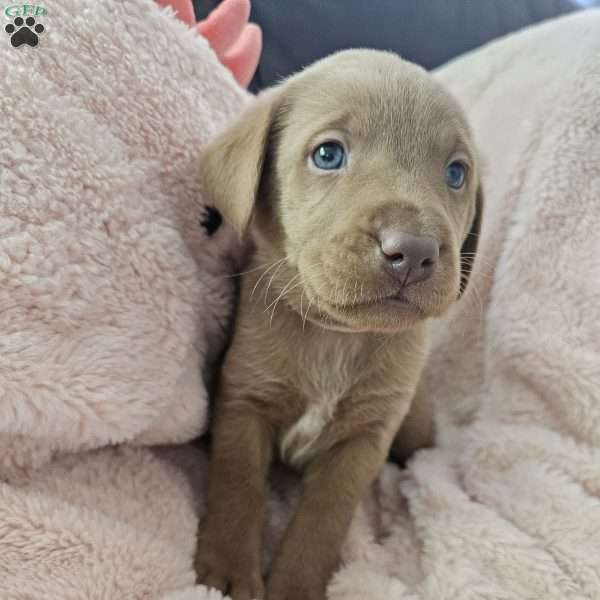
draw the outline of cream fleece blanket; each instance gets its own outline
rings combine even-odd
[[[221,595],[193,585],[192,558],[197,517],[202,509],[207,456],[191,447],[145,449],[143,442],[174,443],[202,430],[205,409],[202,382],[191,378],[182,358],[201,347],[189,362],[199,365],[216,331],[204,331],[227,313],[227,289],[216,285],[231,240],[198,238],[194,248],[180,241],[193,231],[188,209],[196,192],[191,178],[192,148],[225,122],[244,99],[204,45],[143,0],[124,1],[117,31],[106,1],[59,0],[55,8],[64,30],[54,48],[50,36],[26,58],[0,49],[0,102],[15,118],[0,122],[0,178],[2,243],[0,427],[4,437],[0,491],[0,599],[105,599],[218,600]],[[439,432],[436,449],[419,452],[406,473],[389,464],[358,512],[344,552],[344,564],[329,588],[330,600],[575,600],[600,598],[600,205],[600,13],[587,12],[542,25],[490,45],[437,71],[469,111],[487,162],[487,206],[474,284],[449,318],[437,324],[423,388],[435,401]],[[107,205],[123,211],[113,226],[130,231],[137,215],[157,215],[156,246],[142,244],[140,276],[115,248],[109,225],[110,270],[103,271],[103,254],[95,246],[102,222],[70,221],[79,204],[86,201],[84,216]],[[297,483],[278,473],[273,477],[265,560],[275,546],[298,492]],[[25,304],[27,287],[43,283],[43,267],[66,274],[71,286]],[[25,222],[38,251],[21,252],[15,222]],[[85,248],[94,259],[75,261],[67,249],[97,231]],[[180,279],[172,270],[192,269],[183,293],[169,292]],[[101,56],[120,56],[122,67],[106,71]],[[115,284],[131,287],[110,304]],[[139,444],[100,449],[111,440]],[[69,190],[69,210],[55,204]],[[36,228],[41,223],[54,224],[46,236]],[[111,292],[95,285],[98,271]],[[188,197],[185,210],[168,209]],[[154,207],[136,210],[143,197]],[[81,29],[63,27],[77,17]],[[175,344],[166,333],[179,326]],[[121,306],[129,306],[128,317],[118,317]],[[34,273],[24,268],[35,254]],[[66,312],[54,326],[58,308]],[[216,257],[201,260],[213,247]],[[112,332],[121,343],[104,338]]]

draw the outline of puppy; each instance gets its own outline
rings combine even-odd
[[[240,120],[206,147],[199,162],[206,193],[229,224],[253,242],[253,253],[242,279],[235,333],[223,367],[215,409],[207,514],[200,529],[196,565],[199,581],[228,593],[236,600],[264,597],[260,562],[267,473],[271,462],[277,458],[303,473],[303,495],[272,565],[266,587],[267,600],[322,600],[355,510],[385,460],[394,437],[412,402],[424,358],[427,318],[441,316],[458,297],[466,282],[475,250],[482,199],[477,157],[465,117],[452,97],[426,72],[391,53],[369,50],[351,50],[334,54],[260,95]]]

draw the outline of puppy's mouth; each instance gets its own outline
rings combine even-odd
[[[312,306],[317,309],[306,313],[305,320],[325,328],[337,331],[350,332],[370,331],[374,329],[374,319],[379,325],[375,329],[389,329],[382,324],[387,323],[394,330],[399,323],[413,323],[426,318],[425,310],[409,297],[405,288],[386,291],[364,297],[356,301],[341,303],[321,296],[308,286],[305,286],[305,292],[312,300]]]
[[[371,306],[378,307],[376,306],[409,307],[415,307],[415,304],[407,296],[404,288],[397,291],[386,295],[379,296],[367,301],[360,302],[350,306],[350,308],[364,306]]]
[[[330,306],[339,311],[350,311],[354,309],[369,308],[376,308],[384,306],[395,307],[400,308],[404,307],[417,309],[416,303],[410,299],[407,293],[406,286],[399,289],[389,291],[385,291],[375,294],[371,294],[366,297],[353,302],[347,302],[343,303],[327,300],[324,301],[325,305]]]

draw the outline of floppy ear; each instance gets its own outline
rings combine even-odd
[[[245,232],[251,220],[261,179],[270,131],[276,110],[276,100],[279,95],[274,89],[259,96],[234,124],[208,143],[201,151],[200,160],[200,175],[207,202],[212,204],[222,215],[224,219],[241,235]]]
[[[463,294],[467,286],[477,251],[481,226],[484,201],[483,198],[483,192],[481,183],[479,183],[476,194],[475,209],[475,213],[472,220],[471,228],[464,241],[460,251],[461,271],[461,279],[459,297]]]

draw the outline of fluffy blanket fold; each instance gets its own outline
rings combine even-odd
[[[202,431],[207,408],[200,370],[210,348],[218,348],[230,303],[226,274],[236,249],[226,229],[209,240],[196,224],[201,197],[193,177],[194,151],[238,110],[246,98],[203,43],[147,0],[126,0],[119,4],[119,28],[114,28],[115,6],[107,0],[57,0],[48,3],[47,34],[37,48],[0,48],[0,108],[12,117],[0,123],[0,347],[0,597],[4,600],[219,600],[220,594],[193,585],[192,556],[206,481],[206,455],[198,448],[148,445],[179,443]],[[344,563],[329,587],[329,600],[600,600],[600,239],[600,11],[588,11],[553,21],[511,36],[457,60],[437,72],[468,110],[487,164],[487,205],[478,259],[468,293],[448,318],[436,323],[423,387],[435,403],[438,429],[436,448],[418,452],[405,472],[389,464],[358,512],[344,552]],[[277,543],[298,493],[297,482],[274,474],[266,533],[266,560]],[[103,67],[102,56],[117,59],[114,70]]]

